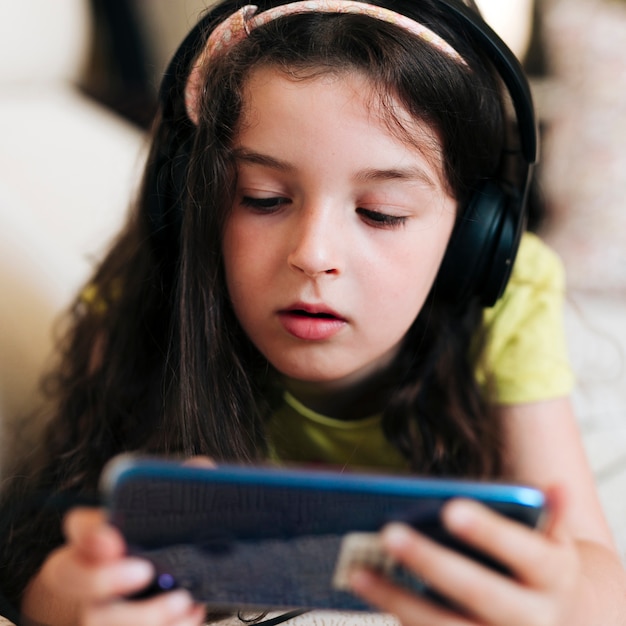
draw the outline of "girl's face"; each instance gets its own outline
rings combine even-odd
[[[444,185],[439,141],[429,127],[410,119],[397,101],[393,114],[403,120],[414,141],[410,145],[383,116],[367,80],[358,73],[327,75],[297,81],[270,67],[254,71],[246,88],[243,116],[234,145],[238,177],[234,204],[225,229],[223,248],[227,284],[234,310],[245,332],[268,361],[287,378],[341,389],[377,374],[388,365],[425,301],[438,270],[454,225],[456,204]]]

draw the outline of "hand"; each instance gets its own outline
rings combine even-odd
[[[386,612],[395,614],[404,625],[471,626],[561,626],[569,623],[568,616],[574,606],[581,576],[581,568],[575,544],[564,528],[564,496],[558,488],[548,491],[551,521],[545,532],[533,531],[472,501],[455,500],[447,504],[442,513],[444,525],[451,534],[489,555],[510,569],[512,577],[505,576],[439,545],[404,525],[391,524],[382,533],[383,546],[395,559],[428,583],[431,588],[453,602],[461,611],[455,612],[401,589],[371,572],[357,569],[351,577],[352,590],[366,601]]]
[[[205,615],[204,608],[194,603],[188,592],[180,590],[169,592],[144,600],[129,600],[125,598],[148,586],[154,574],[152,565],[144,560],[126,556],[126,546],[119,532],[107,523],[101,511],[92,509],[76,509],[68,514],[64,521],[66,544],[52,553],[45,563],[38,577],[38,587],[50,593],[56,604],[75,607],[76,613],[62,619],[86,625],[97,625],[114,624],[118,626],[145,624],[157,626],[189,626],[202,624]]]

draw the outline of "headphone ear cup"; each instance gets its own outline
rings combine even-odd
[[[514,194],[495,182],[491,180],[486,182],[472,196],[456,225],[440,268],[435,286],[437,297],[461,304],[475,298],[484,306],[492,306],[502,294],[509,278],[521,235],[518,216],[521,208]]]

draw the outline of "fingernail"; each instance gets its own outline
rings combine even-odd
[[[144,583],[150,581],[154,572],[153,567],[149,562],[138,559],[128,559],[123,566],[123,576],[127,583],[138,584]]]
[[[446,505],[443,511],[443,519],[446,526],[450,528],[459,529],[465,528],[473,524],[476,518],[476,508],[473,502],[461,500],[455,500]]]
[[[411,540],[411,531],[406,525],[395,523],[391,523],[385,527],[382,536],[383,544],[389,549],[396,551],[403,550]]]
[[[190,608],[193,602],[191,595],[185,590],[178,590],[166,593],[166,598],[167,610],[173,614],[177,614],[185,612]]]

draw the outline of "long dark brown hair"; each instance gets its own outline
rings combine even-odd
[[[429,124],[441,142],[445,178],[461,209],[482,180],[497,175],[504,147],[504,115],[499,83],[482,53],[434,1],[404,0],[380,3],[422,21],[450,42],[465,60],[467,67],[451,60],[426,43],[392,25],[357,15],[310,14],[281,19],[258,29],[207,69],[197,128],[186,116],[181,91],[188,65],[170,83],[154,124],[152,146],[140,194],[127,224],[71,308],[57,366],[45,381],[52,409],[48,426],[36,455],[14,474],[18,477],[6,491],[0,585],[15,602],[51,548],[61,542],[58,514],[51,519],[44,507],[33,511],[20,494],[94,493],[103,463],[119,452],[134,450],[185,457],[204,453],[216,459],[249,462],[262,459],[266,453],[265,424],[270,410],[266,390],[270,368],[244,334],[230,306],[222,265],[221,240],[235,182],[231,151],[241,112],[246,79],[255,68],[271,65],[297,80],[325,73],[359,72],[369,79],[382,103],[398,100],[415,119]],[[423,309],[408,332],[393,367],[394,384],[383,417],[384,432],[408,460],[413,471],[435,475],[494,476],[500,472],[499,428],[476,384],[474,370],[480,350],[481,310],[476,303],[451,303],[438,297],[436,283]],[[389,107],[389,127],[411,140]],[[228,0],[222,13],[229,13],[241,3]],[[204,21],[207,32],[215,25],[210,17]],[[260,11],[277,2],[261,1]]]

